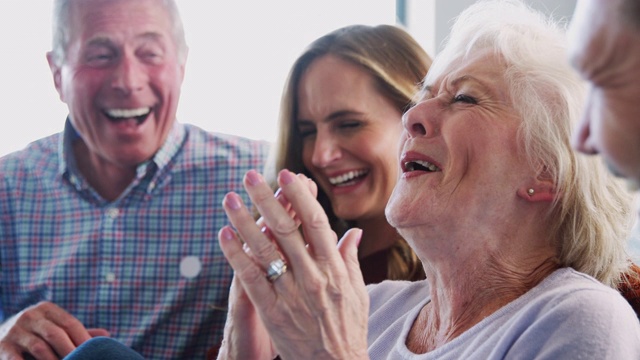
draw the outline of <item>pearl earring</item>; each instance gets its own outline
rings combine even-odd
[[[533,196],[534,192],[535,192],[533,188],[529,188],[527,192],[529,196]]]

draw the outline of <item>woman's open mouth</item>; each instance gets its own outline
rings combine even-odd
[[[366,169],[362,169],[360,170],[356,170],[347,172],[338,176],[330,177],[328,179],[332,186],[341,187],[353,185],[366,176],[370,171]]]
[[[417,160],[415,161],[408,161],[403,164],[402,168],[404,172],[421,171],[432,172],[436,172],[441,170],[437,166],[431,163],[426,161]]]

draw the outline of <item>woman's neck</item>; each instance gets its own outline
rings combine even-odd
[[[449,342],[499,309],[521,296],[534,287],[559,267],[554,257],[545,253],[522,260],[519,264],[503,262],[498,259],[489,259],[483,263],[468,262],[460,271],[437,271],[431,266],[427,266],[426,272],[431,291],[431,302],[424,307],[415,321],[407,339],[407,345],[414,353],[424,353],[435,349]]]
[[[383,214],[380,218],[373,218],[357,221],[355,226],[363,230],[362,240],[359,246],[358,253],[359,257],[362,258],[382,250],[390,248],[398,239],[400,236],[394,228],[387,222]]]

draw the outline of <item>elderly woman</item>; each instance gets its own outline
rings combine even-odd
[[[454,26],[446,49],[435,59],[415,106],[405,114],[403,140],[400,155],[402,173],[386,208],[387,219],[411,245],[422,261],[428,279],[419,282],[389,281],[365,287],[357,265],[357,246],[362,232],[352,228],[338,243],[319,204],[315,200],[313,183],[284,169],[278,176],[282,193],[296,214],[292,219],[258,172],[248,172],[244,184],[269,228],[269,238],[259,228],[237,194],[229,193],[222,204],[237,232],[227,226],[219,233],[220,246],[236,271],[221,358],[270,359],[279,354],[284,359],[338,358],[343,359],[578,359],[640,359],[640,325],[630,306],[615,289],[629,265],[624,243],[630,223],[629,195],[609,177],[601,163],[571,152],[570,130],[580,111],[585,89],[566,63],[564,33],[542,16],[516,1],[478,2],[462,13]],[[296,229],[300,223],[304,237]]]

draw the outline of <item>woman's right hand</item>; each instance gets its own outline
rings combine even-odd
[[[254,171],[249,171],[245,177],[245,189],[270,229],[267,233],[257,224],[237,193],[228,193],[223,202],[224,209],[237,232],[229,226],[223,227],[219,234],[219,241],[225,256],[236,272],[236,282],[243,284],[247,299],[253,306],[252,313],[242,313],[245,321],[241,329],[250,329],[249,323],[258,324],[248,316],[259,316],[262,322],[257,338],[251,333],[241,333],[236,326],[236,341],[252,337],[248,343],[253,349],[243,352],[251,358],[270,359],[263,351],[268,343],[285,359],[341,358],[367,359],[367,324],[369,300],[357,259],[357,248],[362,231],[354,228],[347,232],[336,246],[337,236],[331,229],[325,212],[307,187],[312,183],[283,169],[279,174],[278,182],[295,213],[293,220],[290,212],[275,201],[271,190],[262,177]],[[234,312],[233,316],[240,317],[240,312]],[[245,251],[247,246],[251,249],[250,254]],[[301,224],[304,235],[298,230]]]
[[[229,300],[229,307],[224,332],[224,337],[216,359],[273,359],[277,356],[277,352],[274,348],[268,333],[240,281],[234,276],[230,289]],[[279,190],[273,195],[295,221],[299,225],[299,221],[285,196]],[[255,223],[266,236],[274,241],[269,229],[264,222],[264,218],[260,217]],[[317,188],[314,183],[308,182],[310,194],[317,197]],[[248,247],[244,247],[245,253],[255,259]],[[303,174],[298,176],[307,179]]]
[[[218,353],[217,360],[246,359],[274,359],[277,355],[268,333],[242,285],[234,276],[230,289],[229,302],[229,307],[224,330],[224,338]]]

